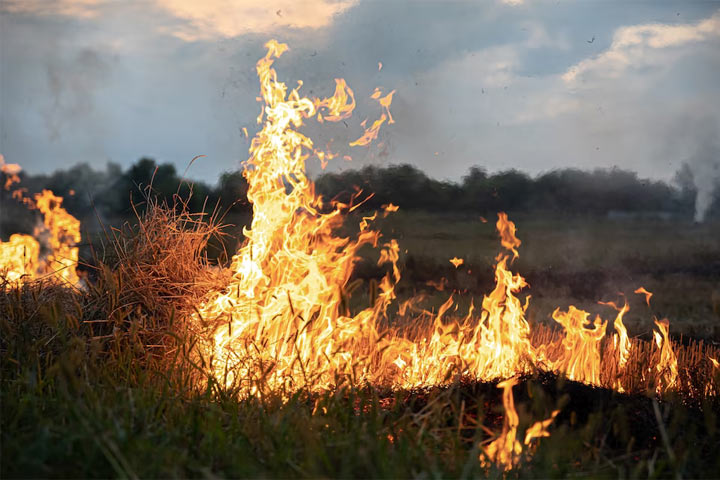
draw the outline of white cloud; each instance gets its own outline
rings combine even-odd
[[[615,32],[610,48],[596,57],[584,60],[566,71],[562,78],[567,84],[574,85],[590,76],[617,78],[625,73],[627,69],[656,65],[667,64],[676,57],[678,52],[669,51],[670,49],[701,42],[713,37],[720,37],[720,12],[695,24],[672,25],[664,24],[648,24],[623,27]]]
[[[244,34],[255,33],[267,33],[286,28],[320,28],[330,25],[335,16],[356,5],[359,0],[201,0],[148,0],[144,3],[130,2],[114,2],[110,0],[4,0],[0,6],[0,11],[17,14],[27,14],[37,16],[63,16],[93,21],[102,15],[104,7],[108,9],[103,19],[108,23],[122,11],[134,11],[133,6],[150,13],[157,8],[162,12],[170,15],[172,21],[158,16],[155,29],[186,41],[236,37]]]
[[[356,4],[356,0],[343,0],[339,1],[329,0],[273,0],[265,2],[254,0],[216,0],[208,1],[186,0],[157,0],[159,6],[163,8],[179,19],[185,20],[189,23],[180,27],[173,27],[170,33],[182,39],[190,41],[212,38],[230,38],[249,33],[267,33],[280,28],[320,28],[329,25],[334,17]]]

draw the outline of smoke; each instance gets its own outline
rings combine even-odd
[[[683,192],[684,198],[689,202],[694,196],[694,220],[699,223],[704,222],[711,210],[715,211],[720,205],[720,119],[715,112],[704,111],[705,105],[693,104],[693,114],[676,115],[663,131],[662,135],[666,140],[658,153],[660,158],[683,158],[682,164],[675,174],[674,182]]]
[[[691,162],[691,168],[693,172],[694,181],[697,191],[695,205],[695,221],[700,223],[704,221],[715,196],[718,194],[717,190],[720,183],[720,144],[716,143],[713,148],[695,157]]]
[[[61,137],[63,126],[72,124],[77,121],[86,121],[87,126],[92,128],[93,122],[90,118],[95,110],[94,103],[94,92],[105,83],[109,75],[110,67],[107,61],[95,50],[86,48],[80,50],[66,61],[57,56],[53,57],[47,62],[45,67],[50,98],[49,106],[45,113],[45,120],[50,139],[54,141]]]
[[[696,191],[694,220],[699,223],[704,221],[716,195],[720,194],[720,147],[720,123],[718,119],[705,117],[702,122],[695,122],[694,129],[696,133],[696,148],[694,153],[687,161],[693,176],[693,181]]]

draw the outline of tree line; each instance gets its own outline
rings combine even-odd
[[[326,197],[348,202],[353,195],[365,199],[364,207],[375,209],[391,203],[410,210],[476,212],[489,215],[498,211],[517,212],[521,211],[572,214],[606,215],[612,212],[662,213],[692,218],[697,192],[690,167],[685,163],[670,183],[639,178],[635,172],[617,168],[586,170],[567,168],[554,170],[534,177],[514,169],[493,173],[477,166],[471,167],[460,182],[441,181],[429,177],[416,167],[407,164],[384,167],[371,166],[339,173],[327,173],[319,177],[316,183],[317,191]],[[720,218],[720,186],[716,185],[714,198],[708,217]],[[364,190],[358,195],[357,188]]]
[[[363,201],[362,208],[377,209],[391,203],[405,210],[421,210],[443,212],[473,212],[489,215],[498,211],[518,212],[523,211],[602,215],[612,212],[663,212],[692,219],[696,194],[692,171],[684,164],[671,182],[655,181],[639,178],[636,173],[618,168],[593,170],[557,169],[534,177],[514,169],[489,174],[483,167],[473,166],[459,182],[435,180],[416,167],[404,164],[381,167],[369,166],[358,169],[322,174],[316,180],[316,191],[326,199],[357,203]],[[97,170],[85,163],[49,174],[32,175],[22,174],[22,186],[32,193],[47,188],[64,197],[64,206],[77,217],[85,217],[96,212],[108,218],[123,218],[132,213],[131,202],[142,203],[142,193],[151,185],[152,192],[160,199],[171,203],[175,194],[187,199],[192,212],[213,207],[217,203],[230,212],[248,213],[252,209],[246,198],[248,184],[240,171],[228,172],[221,175],[216,185],[183,180],[172,163],[158,164],[151,158],[143,158],[124,170],[119,165],[111,163],[103,170]],[[708,217],[720,218],[720,188],[716,188]],[[2,192],[3,206],[11,202],[8,192]]]

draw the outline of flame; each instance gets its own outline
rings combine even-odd
[[[570,305],[566,311],[556,309],[552,317],[563,329],[563,335],[535,346],[530,342],[531,329],[525,315],[530,299],[518,296],[527,285],[525,278],[509,270],[508,263],[519,256],[515,224],[502,212],[498,214],[497,229],[505,251],[496,257],[495,286],[476,310],[473,302],[464,317],[457,317],[458,306],[451,295],[436,312],[423,312],[424,322],[401,326],[387,318],[388,307],[396,298],[395,287],[402,277],[399,268],[399,246],[396,240],[381,241],[381,235],[371,228],[378,212],[361,218],[359,233],[354,239],[335,236],[346,212],[356,207],[337,203],[325,206],[305,173],[305,161],[315,151],[312,140],[298,131],[306,120],[319,117],[318,110],[323,110],[322,121],[346,119],[355,106],[354,95],[343,79],[336,79],[334,96],[319,101],[300,96],[297,88],[289,91],[271,66],[287,49],[287,45],[269,41],[266,55],[256,63],[263,98],[262,129],[252,141],[244,173],[249,185],[248,198],[253,205],[253,223],[244,231],[246,239],[231,261],[232,280],[222,288],[211,291],[199,307],[197,317],[213,327],[212,338],[202,350],[212,376],[244,395],[262,395],[265,390],[292,392],[302,388],[324,391],[344,382],[367,382],[404,388],[449,383],[453,378],[464,377],[485,381],[502,380],[539,369],[554,371],[577,381],[624,391],[621,379],[632,353],[632,344],[622,319],[630,307],[608,303],[617,310],[610,350],[604,350],[608,322]],[[370,288],[370,306],[351,313],[346,290],[359,250],[364,244],[380,248],[378,264],[387,268],[387,274]],[[676,386],[670,375],[674,358],[667,331],[660,327],[662,335],[656,337],[659,353],[654,375],[659,377],[658,392]],[[393,92],[385,96],[377,88],[371,97],[379,100],[387,120]],[[420,302],[413,298],[399,306],[401,316]],[[390,204],[383,206],[385,214],[398,208]],[[457,268],[463,260],[456,257],[450,260]],[[445,286],[431,280],[441,290]]]
[[[7,191],[15,183],[19,183],[20,179],[19,174],[21,170],[20,165],[16,164],[11,164],[5,163],[4,156],[0,153],[0,171],[7,176],[5,182],[4,187]]]
[[[507,266],[519,256],[515,224],[501,211],[496,224],[503,251],[497,255],[494,271],[495,285],[476,310],[473,300],[463,317],[451,294],[435,312],[424,311],[417,322],[395,322],[388,318],[388,309],[396,299],[395,286],[401,281],[399,243],[394,239],[385,239],[371,227],[378,213],[362,217],[356,237],[340,237],[336,232],[353,206],[336,202],[325,204],[306,174],[306,160],[316,154],[323,163],[337,155],[316,151],[312,140],[298,130],[306,120],[337,121],[350,117],[355,107],[354,94],[343,79],[336,79],[333,97],[314,100],[300,95],[301,82],[291,91],[279,80],[272,64],[289,48],[273,40],[266,43],[267,53],[256,64],[264,106],[258,118],[261,129],[252,140],[243,174],[248,184],[247,198],[254,207],[251,225],[243,230],[245,240],[232,258],[228,283],[207,293],[193,318],[211,331],[198,345],[203,366],[212,380],[242,397],[261,396],[271,392],[289,396],[301,389],[316,391],[333,389],[340,385],[368,383],[400,388],[447,384],[458,378],[500,382],[505,416],[502,433],[482,450],[481,463],[510,469],[522,459],[523,449],[535,439],[550,435],[547,429],[558,412],[526,429],[523,443],[517,439],[519,420],[511,391],[519,376],[539,369],[553,371],[580,382],[624,391],[628,385],[620,382],[634,349],[622,319],[630,307],[607,303],[617,310],[611,349],[603,350],[608,322],[570,305],[566,311],[556,308],[551,317],[564,329],[558,337],[533,345],[526,315],[530,297],[520,298],[527,281]],[[14,235],[0,245],[0,270],[10,281],[19,283],[43,275],[76,284],[80,223],[62,207],[62,199],[46,189],[29,201],[21,190],[14,191],[45,216],[43,230],[50,253],[40,261],[40,241],[27,235]],[[659,394],[678,386],[678,362],[669,337],[668,320],[656,321],[654,359],[647,371]],[[361,247],[379,248],[378,265],[387,271],[379,282],[370,282],[369,306],[352,309],[348,298],[355,285],[348,285]],[[394,123],[389,109],[395,90],[384,96],[378,88],[370,97],[379,102],[383,113],[354,145],[365,145],[377,137],[380,125]],[[405,301],[398,308],[401,317],[420,303],[419,297]],[[3,172],[17,176],[17,168],[3,164]],[[427,282],[443,291],[446,280]],[[398,210],[396,205],[383,205],[384,214]],[[457,268],[465,261],[455,256],[449,261]],[[641,287],[635,293],[645,293],[648,304],[651,294]]]
[[[459,268],[464,262],[464,260],[462,258],[454,257],[449,260],[452,265],[456,268]]]
[[[519,256],[515,224],[501,211],[496,225],[504,251],[496,256],[495,286],[476,309],[473,301],[463,317],[451,294],[435,312],[423,311],[415,322],[396,322],[387,317],[390,305],[396,300],[395,287],[401,279],[399,245],[395,239],[384,239],[372,226],[379,213],[362,216],[356,237],[338,237],[337,229],[354,206],[338,203],[325,204],[306,175],[305,162],[314,153],[324,162],[334,155],[319,155],[311,140],[297,130],[308,120],[335,121],[348,117],[356,106],[352,91],[342,79],[337,79],[334,96],[320,100],[301,97],[297,88],[288,91],[273,69],[273,63],[288,47],[270,40],[266,55],[256,63],[264,107],[258,119],[263,127],[252,140],[244,172],[253,209],[252,225],[244,230],[245,241],[232,258],[230,282],[209,292],[197,309],[196,317],[213,332],[200,346],[202,360],[211,378],[240,396],[262,396],[270,392],[288,396],[301,389],[316,391],[333,389],[345,383],[356,384],[368,383],[400,388],[447,384],[459,378],[500,382],[506,414],[502,434],[483,449],[481,463],[510,469],[523,458],[523,447],[548,434],[548,428],[558,412],[526,429],[523,443],[517,439],[519,421],[511,393],[519,375],[539,370],[553,371],[580,382],[624,391],[633,385],[623,382],[634,347],[622,319],[630,307],[607,303],[617,310],[613,332],[607,333],[607,322],[571,305],[566,310],[556,309],[552,317],[564,330],[533,345],[526,313],[530,300],[520,294],[528,283],[507,266]],[[348,296],[357,284],[348,285],[360,248],[366,245],[379,249],[378,264],[387,271],[379,282],[370,282],[368,307],[351,309]],[[660,393],[677,386],[677,361],[671,345],[666,322],[657,322],[659,332],[655,332],[656,354],[647,371]],[[394,91],[384,97],[378,88],[372,95],[384,109],[380,124],[367,130],[364,139],[376,138],[379,125],[391,119],[389,108]],[[397,309],[400,316],[419,311],[420,297],[403,301]],[[383,205],[383,215],[398,209],[393,204]],[[443,290],[445,280],[427,282]],[[450,260],[457,268],[464,260],[456,256]]]
[[[600,344],[606,333],[607,322],[602,321],[601,317],[596,317],[594,321],[589,321],[589,313],[571,306],[566,313],[556,309],[552,315],[553,319],[564,327],[565,335],[560,344],[560,357],[550,363],[552,370],[563,373],[570,379],[593,385],[601,385],[600,374],[601,361]]]
[[[379,133],[380,127],[387,121],[389,125],[395,123],[390,112],[390,107],[395,90],[392,91],[383,97],[380,89],[376,89],[370,97],[378,102],[383,110],[381,117],[374,121],[370,128],[367,128],[362,136],[348,145],[353,146],[364,146],[369,144],[377,138]]]
[[[499,217],[496,225],[501,238],[501,245],[513,253],[513,258],[517,258],[519,255],[517,248],[521,245],[521,241],[515,236],[516,228],[514,223],[509,221],[507,216],[504,212],[500,212],[497,217]]]
[[[545,420],[534,423],[526,432],[524,443],[525,445],[529,445],[535,438],[549,437],[550,435],[547,429],[552,422],[554,421],[555,417],[559,414],[560,410],[555,410],[551,413],[551,417]]]
[[[79,281],[76,271],[79,250],[76,245],[81,241],[80,222],[66,211],[62,206],[63,199],[46,190],[37,194],[31,199],[25,196],[24,190],[16,189],[13,193],[14,197],[22,201],[30,208],[39,210],[43,216],[43,225],[35,228],[34,236],[19,234],[12,234],[8,242],[0,242],[0,277],[12,285],[17,286],[37,278],[45,278],[55,281],[61,281],[73,285]],[[5,184],[6,190],[19,181],[20,166],[16,164],[6,164],[0,155],[0,168],[8,177]],[[49,253],[42,258],[39,237],[47,246]]]
[[[714,369],[720,371],[720,361],[717,360],[709,356],[708,357],[712,364]]]
[[[533,439],[550,436],[547,429],[559,412],[559,410],[553,411],[550,418],[536,422],[526,430],[523,444],[516,439],[519,422],[519,418],[514,405],[514,400],[511,388],[517,384],[517,378],[511,378],[497,384],[503,390],[502,399],[505,412],[503,427],[499,436],[484,448],[479,458],[482,466],[488,467],[493,464],[506,471],[511,469],[519,463],[523,449],[523,445],[529,446]]]
[[[615,348],[618,353],[618,367],[623,368],[626,364],[630,355],[630,340],[627,333],[627,330],[622,320],[624,315],[629,311],[629,307],[626,301],[623,307],[618,309],[616,305],[615,307],[618,311],[618,313],[613,324],[616,333],[613,337],[613,343]]]
[[[246,241],[232,259],[233,281],[224,290],[211,292],[199,310],[199,315],[218,324],[210,350],[211,363],[218,378],[225,378],[228,385],[234,382],[254,393],[260,383],[272,388],[329,387],[338,377],[354,375],[356,353],[366,350],[377,335],[371,322],[375,309],[365,311],[357,317],[347,317],[342,307],[342,288],[348,282],[358,247],[368,243],[376,245],[379,235],[369,229],[364,229],[356,240],[333,237],[332,232],[339,224],[342,205],[335,205],[330,213],[321,213],[322,205],[305,173],[305,162],[312,147],[312,141],[297,131],[305,119],[316,116],[318,106],[329,110],[324,120],[342,119],[354,108],[354,97],[343,81],[336,81],[335,96],[317,102],[300,96],[296,88],[288,93],[284,83],[279,82],[272,63],[287,50],[287,45],[272,40],[266,44],[268,52],[256,65],[265,106],[261,117],[265,118],[262,129],[252,141],[244,174],[248,182],[248,200],[253,203],[254,214],[250,228],[244,231]],[[383,299],[391,297],[388,280],[381,285]],[[385,259],[390,259],[392,246],[385,246]]]
[[[653,295],[654,294],[648,291],[643,287],[640,287],[634,291],[634,293],[639,294],[645,294],[646,303],[649,307],[650,305],[650,300]]]
[[[626,328],[622,320],[624,316],[629,310],[629,306],[626,300],[623,307],[619,307],[613,302],[598,302],[601,304],[610,306],[618,312],[613,324],[613,326],[616,332],[613,335],[613,348],[617,355],[616,364],[620,372],[625,368],[630,356],[631,342],[628,336]],[[621,385],[619,377],[614,382],[613,387],[620,392],[624,392],[625,388]]]
[[[656,389],[657,393],[661,393],[665,390],[671,389],[677,384],[678,372],[677,358],[672,348],[669,336],[669,322],[665,319],[659,321],[655,319],[655,324],[660,331],[653,331],[653,335],[655,343],[658,349],[659,359],[654,367],[657,373],[658,383]]]
[[[12,284],[20,284],[35,277],[38,270],[38,259],[40,251],[40,246],[37,240],[28,235],[18,234],[12,234],[7,242],[0,242],[0,277],[6,280]]]
[[[517,384],[517,378],[511,378],[498,384],[498,388],[503,390],[502,398],[505,415],[502,431],[498,438],[489,444],[484,450],[480,460],[482,465],[487,467],[487,461],[494,463],[505,470],[509,470],[517,463],[522,452],[522,445],[516,438],[517,429],[519,422],[519,418],[514,405],[514,400],[512,392],[512,387]]]
[[[380,206],[382,207],[385,212],[395,212],[399,210],[399,208],[398,206],[391,203],[388,204]]]
[[[507,270],[508,255],[498,255],[495,290],[483,300],[479,319],[472,316],[472,307],[465,320],[445,323],[444,315],[455,305],[451,296],[434,316],[431,329],[408,332],[397,328],[381,331],[379,326],[395,296],[394,288],[401,276],[398,266],[399,246],[394,239],[381,244],[379,265],[390,265],[387,275],[378,283],[371,306],[350,316],[343,292],[351,273],[359,247],[366,244],[378,246],[381,235],[368,227],[376,215],[363,218],[357,239],[334,237],[334,229],[340,225],[346,205],[334,204],[328,212],[305,174],[305,162],[313,148],[312,140],[297,131],[305,119],[316,117],[318,106],[329,109],[323,120],[338,119],[350,112],[355,102],[344,81],[336,81],[335,96],[316,102],[299,95],[297,88],[288,92],[272,67],[274,60],[287,50],[287,46],[270,40],[267,53],[257,64],[264,102],[263,127],[252,142],[244,174],[249,184],[248,197],[255,210],[250,228],[244,231],[246,240],[231,261],[233,279],[225,288],[210,292],[198,309],[198,317],[217,326],[206,352],[214,376],[248,394],[259,394],[261,388],[294,390],[300,388],[325,389],[350,378],[397,386],[412,386],[447,382],[449,373],[485,379],[505,378],[531,370],[529,326],[524,317],[526,306],[514,295],[527,285],[522,277]],[[514,225],[503,213],[498,221],[506,247],[518,246]],[[383,97],[378,89],[372,97],[378,99],[390,121],[389,108],[393,92]]]
[[[76,272],[79,250],[76,245],[81,241],[80,228],[80,222],[66,211],[62,206],[62,197],[57,196],[48,190],[44,190],[35,196],[36,207],[44,215],[44,228],[49,234],[48,242],[51,252],[45,260],[45,269],[56,277],[70,284],[76,284],[79,279]],[[42,229],[37,229],[36,235],[42,233]]]
[[[355,101],[353,91],[347,85],[344,79],[335,79],[336,84],[336,88],[333,96],[322,100],[315,100],[315,107],[318,111],[322,108],[326,108],[327,112],[324,117],[319,112],[317,116],[318,121],[322,122],[323,120],[334,121],[339,121],[350,117],[355,107]]]

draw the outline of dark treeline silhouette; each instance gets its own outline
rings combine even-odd
[[[517,212],[525,211],[596,215],[621,214],[646,214],[692,219],[696,192],[690,168],[686,164],[678,171],[672,183],[642,179],[632,172],[615,168],[586,171],[574,169],[559,169],[533,177],[517,170],[489,173],[481,167],[472,167],[459,183],[432,179],[416,167],[409,165],[393,165],[385,167],[368,166],[361,169],[320,175],[316,181],[316,190],[326,198],[345,202],[366,200],[362,208],[377,209],[391,202],[405,210],[421,210],[441,212],[471,212],[487,215],[500,211]],[[200,182],[186,182],[171,163],[158,164],[150,158],[142,158],[124,171],[118,164],[110,164],[103,170],[95,170],[87,164],[79,164],[67,170],[59,170],[51,174],[32,175],[22,174],[21,185],[31,193],[47,188],[65,198],[64,205],[76,217],[85,218],[96,213],[111,220],[125,218],[132,214],[131,201],[142,203],[142,193],[151,184],[153,192],[162,200],[172,203],[175,193],[186,199],[192,188],[189,204],[191,211],[211,210],[218,203],[223,211],[246,214],[252,210],[246,198],[247,183],[240,171],[223,173],[215,186]],[[9,192],[2,192],[2,235],[7,236],[14,218],[6,206],[13,204]],[[708,218],[720,218],[720,189],[716,188],[714,200],[708,213]]]
[[[325,197],[347,202],[362,189],[359,199],[370,197],[363,205],[368,208],[378,208],[390,202],[407,210],[418,209],[441,212],[464,211],[491,214],[498,211],[527,211],[540,212],[544,211],[571,214],[641,213],[662,216],[674,215],[692,218],[697,194],[690,169],[686,164],[678,171],[672,184],[639,178],[636,173],[616,168],[587,171],[575,169],[559,169],[534,177],[514,169],[490,174],[480,167],[472,167],[459,183],[431,179],[415,166],[407,165],[384,167],[368,166],[358,170],[351,170],[339,173],[327,173],[319,177],[316,183],[317,191]],[[714,200],[707,217],[720,217],[720,189],[716,188]]]
[[[211,186],[204,182],[184,180],[178,173],[175,166],[169,163],[158,164],[151,158],[142,158],[125,170],[115,163],[109,163],[104,170],[96,170],[84,162],[65,170],[59,170],[49,174],[31,175],[21,172],[21,180],[18,186],[25,189],[31,194],[47,189],[64,198],[63,205],[75,216],[82,217],[96,212],[104,216],[113,217],[125,217],[132,213],[132,204],[142,204],[145,192],[150,189],[157,198],[172,205],[175,194],[188,203],[188,207],[195,212],[214,207],[219,200],[226,209],[247,212],[251,211],[246,199],[247,184],[241,172],[229,172],[222,174],[216,186]],[[10,192],[2,191],[3,206],[8,206],[12,204]],[[5,182],[4,174],[0,179]]]

